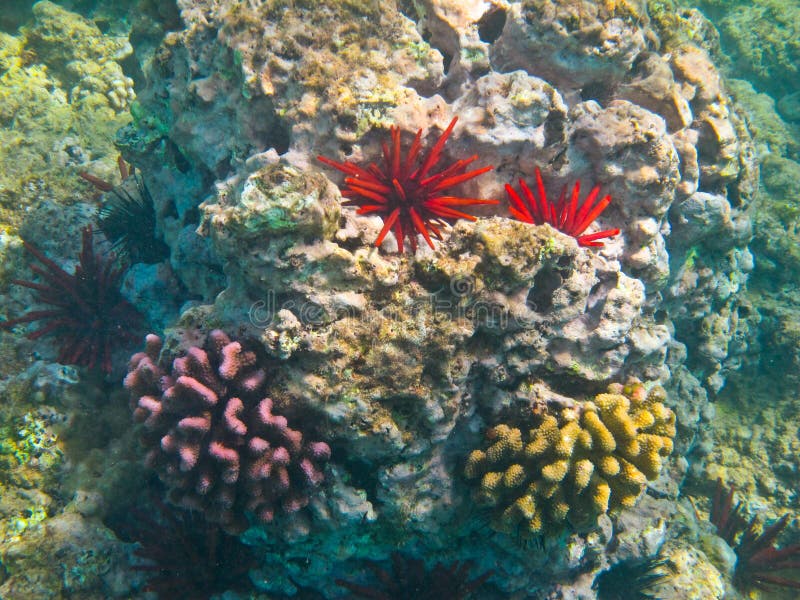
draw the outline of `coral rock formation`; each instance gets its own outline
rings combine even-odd
[[[520,526],[523,533],[538,534],[548,525],[558,526],[566,520],[578,526],[616,508],[633,506],[647,481],[658,478],[663,459],[671,453],[675,434],[675,414],[664,405],[665,394],[662,388],[656,386],[648,393],[642,383],[634,381],[626,385],[612,384],[607,393],[597,395],[593,400],[577,406],[562,408],[558,414],[544,413],[537,426],[523,434],[522,429],[503,424],[490,428],[486,433],[487,448],[472,451],[466,463],[465,474],[468,479],[480,481],[476,497],[480,503],[495,507],[493,525],[502,531],[513,531]]]
[[[210,333],[205,348],[191,347],[184,356],[175,359],[169,375],[157,365],[162,344],[159,337],[151,334],[147,337],[146,351],[132,356],[125,384],[133,397],[135,419],[144,424],[143,443],[150,448],[146,460],[170,489],[170,500],[185,507],[202,510],[209,519],[230,531],[240,531],[246,524],[244,511],[252,511],[261,522],[272,522],[276,512],[293,513],[308,505],[310,491],[320,485],[324,478],[323,469],[331,454],[327,443],[307,440],[301,431],[291,428],[284,416],[275,413],[272,399],[261,396],[268,375],[258,363],[256,354],[218,329]]]

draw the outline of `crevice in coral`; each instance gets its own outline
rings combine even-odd
[[[593,100],[597,102],[602,106],[606,106],[613,98],[616,88],[616,83],[605,80],[595,80],[585,85],[580,91],[580,97],[582,101],[586,101]]]
[[[552,309],[553,305],[553,295],[558,288],[563,282],[562,270],[555,266],[547,265],[538,271],[535,276],[533,285],[527,297],[527,305],[533,310],[540,313],[545,313]]]
[[[479,37],[483,42],[491,44],[495,42],[501,35],[506,22],[506,11],[502,8],[495,6],[487,11],[477,22]]]

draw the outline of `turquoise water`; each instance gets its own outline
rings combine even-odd
[[[798,366],[798,176],[800,172],[800,2],[530,0],[522,2],[369,1],[115,2],[5,2],[0,25],[0,598],[322,598],[625,599],[796,598],[800,589]]]

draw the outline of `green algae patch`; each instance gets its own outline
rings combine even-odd
[[[78,176],[79,171],[89,170],[99,176],[111,179],[115,168],[116,152],[113,143],[115,132],[130,120],[128,108],[134,97],[132,81],[125,76],[118,61],[132,51],[126,39],[104,35],[93,23],[50,2],[39,2],[34,7],[34,21],[17,36],[0,33],[0,222],[16,226],[25,210],[47,196],[61,202],[71,202],[86,196],[92,188]]]
[[[327,180],[323,175],[315,172],[305,172],[281,162],[266,166],[249,176],[241,187],[234,186],[220,191],[215,203],[207,203],[202,206],[206,213],[206,224],[216,236],[246,241],[261,236],[273,237],[290,235],[308,239],[331,237],[337,228],[339,219],[339,209]]]

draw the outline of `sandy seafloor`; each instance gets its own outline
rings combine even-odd
[[[800,3],[796,0],[605,0],[397,0],[126,0],[2,1],[0,8],[0,596],[1,600],[135,598],[695,599],[800,597],[800,141]],[[611,202],[591,213],[583,201],[595,185]],[[536,168],[549,201],[541,204]]]

